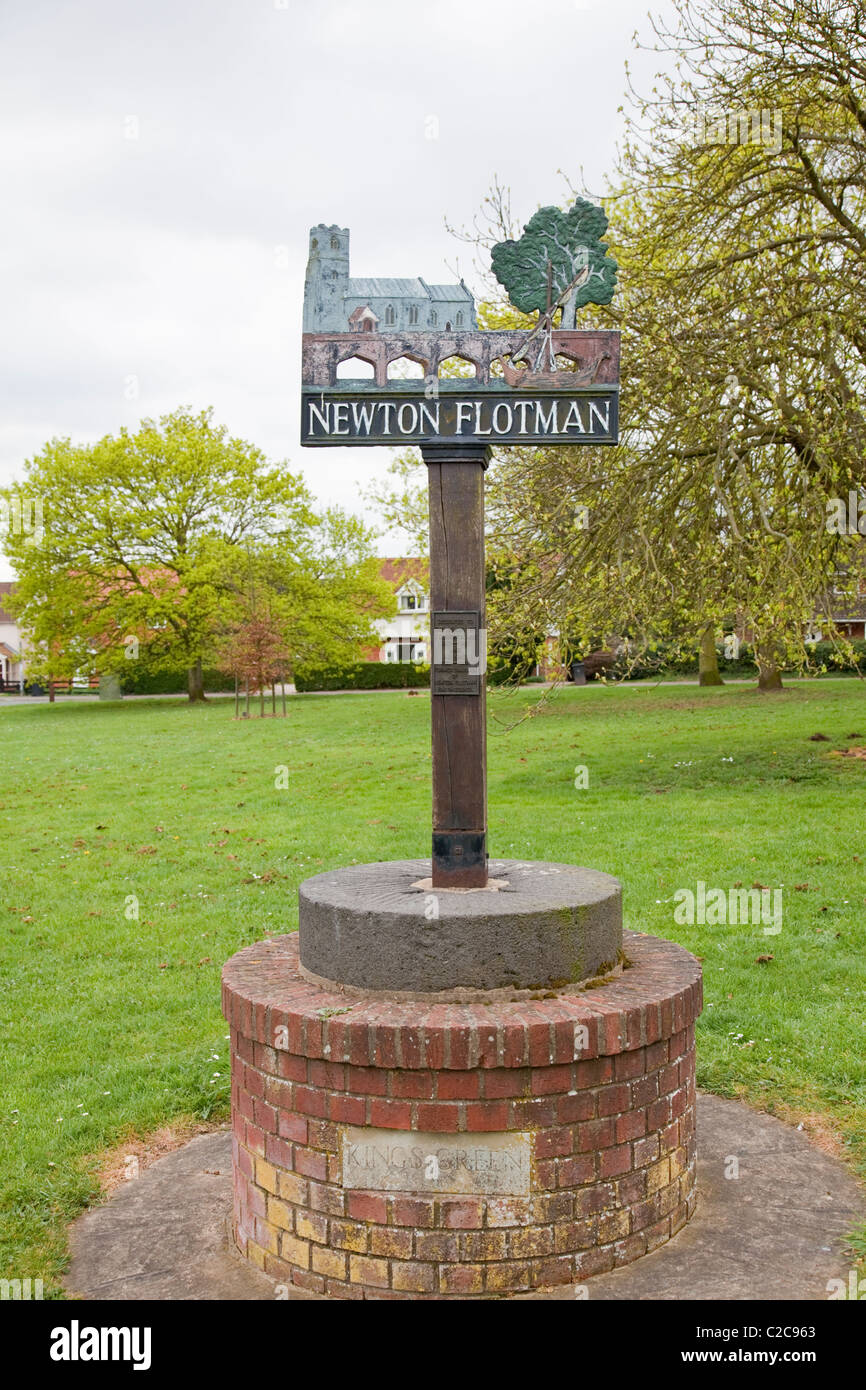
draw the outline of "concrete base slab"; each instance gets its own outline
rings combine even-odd
[[[866,1197],[845,1166],[818,1150],[802,1133],[737,1101],[705,1095],[698,1100],[698,1206],[692,1219],[667,1245],[623,1268],[588,1280],[583,1287],[589,1300],[827,1300],[827,1280],[847,1277],[852,1264],[843,1247],[852,1223],[866,1218]],[[118,1189],[105,1204],[84,1214],[71,1227],[72,1264],[65,1284],[70,1296],[92,1300],[260,1300],[317,1298],[296,1289],[287,1290],[237,1257],[229,1247],[227,1225],[231,1207],[231,1139],[228,1130],[199,1136]],[[577,1291],[569,1285],[551,1293],[516,1296],[524,1300],[574,1300]],[[726,1178],[736,1158],[740,1176]]]

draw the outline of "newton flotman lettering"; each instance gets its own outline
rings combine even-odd
[[[615,443],[617,435],[617,395],[614,388],[582,393],[534,394],[523,397],[512,393],[491,393],[463,396],[453,394],[427,399],[422,393],[378,399],[368,393],[362,397],[338,399],[323,392],[304,392],[301,435],[304,443],[381,442],[391,440],[427,440],[451,438],[523,441],[550,440]]]

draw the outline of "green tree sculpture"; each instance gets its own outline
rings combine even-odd
[[[539,209],[528,222],[520,239],[503,241],[492,248],[491,261],[493,273],[506,290],[513,305],[523,312],[537,311],[552,316],[557,308],[563,307],[561,328],[574,328],[576,309],[588,303],[608,304],[613,296],[618,266],[601,240],[609,220],[600,207],[578,196],[567,212],[552,205]]]

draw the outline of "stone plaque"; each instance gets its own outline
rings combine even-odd
[[[342,1131],[342,1184],[345,1189],[362,1189],[385,1192],[526,1195],[530,1192],[531,1162],[530,1136],[528,1132],[475,1133],[456,1136],[347,1126]]]
[[[480,695],[482,678],[486,668],[486,633],[481,630],[479,611],[439,611],[431,613],[431,690],[434,695]]]

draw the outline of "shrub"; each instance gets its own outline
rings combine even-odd
[[[430,687],[430,667],[410,663],[388,663],[376,661],[350,663],[344,667],[300,667],[295,671],[294,682],[298,692],[333,690],[358,690]]]

